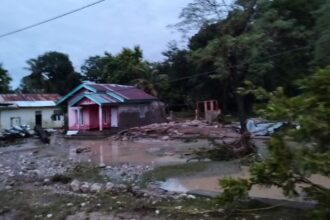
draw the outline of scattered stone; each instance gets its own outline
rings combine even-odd
[[[81,191],[80,190],[80,181],[76,180],[73,180],[70,185],[71,190],[75,192]]]
[[[90,189],[90,184],[87,182],[83,182],[80,187],[80,191],[84,193],[88,193]]]
[[[114,187],[114,184],[111,182],[107,182],[105,186],[105,190],[107,191],[111,191]]]
[[[139,191],[141,188],[138,186],[133,186],[132,189],[134,191]]]
[[[101,192],[101,191],[103,187],[102,188],[102,184],[98,183],[95,183],[91,185],[90,188],[90,192],[94,193],[98,193]]]
[[[196,199],[196,196],[192,195],[187,195],[187,198],[190,199]]]
[[[99,163],[99,168],[105,168],[106,166],[106,164],[102,163],[100,165]]]
[[[51,214],[47,214],[47,216],[45,217],[50,218],[54,216]]]
[[[164,136],[163,135],[162,140],[167,141],[171,138],[168,136]]]
[[[13,187],[9,185],[6,185],[5,188],[7,190],[11,190]]]

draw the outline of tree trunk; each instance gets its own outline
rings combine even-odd
[[[241,131],[241,135],[242,134],[246,132],[246,117],[245,110],[244,97],[238,94],[235,94],[235,99],[237,107],[239,119],[240,124],[241,128],[240,133]]]

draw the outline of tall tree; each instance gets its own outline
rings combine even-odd
[[[326,66],[330,64],[330,11],[330,1],[326,0],[322,7],[317,11],[316,16],[317,14],[316,31],[316,37],[314,55],[314,64],[322,67]]]
[[[295,197],[300,196],[317,202],[313,211],[314,216],[310,219],[329,219],[330,215],[330,187],[323,184],[310,177],[317,175],[321,178],[330,176],[330,126],[329,122],[330,114],[330,67],[327,67],[304,79],[298,82],[300,88],[302,92],[300,95],[291,98],[284,95],[281,89],[269,95],[269,103],[267,107],[261,110],[262,115],[273,120],[281,120],[287,123],[281,132],[272,137],[268,145],[268,153],[265,159],[254,163],[250,168],[251,177],[247,179],[225,179],[219,182],[224,189],[224,191],[220,198],[221,202],[237,203],[248,196],[248,192],[253,185],[260,185],[268,187],[273,186],[280,188],[286,197]]]
[[[143,59],[143,54],[141,49],[137,46],[132,49],[124,48],[119,54],[113,55],[107,52],[102,56],[97,56],[91,57],[86,60],[84,65],[81,67],[84,79],[96,82],[107,83],[132,84],[130,83],[136,79],[146,78],[149,73],[151,69],[150,64]]]
[[[320,6],[321,1],[306,1],[302,0],[292,1],[287,0],[271,1],[254,0],[256,1],[236,0],[231,6],[227,6],[228,11],[225,17],[217,15],[224,12],[220,1],[195,0],[193,4],[189,4],[182,12],[183,21],[178,24],[183,31],[186,24],[189,28],[193,23],[201,28],[198,34],[191,39],[189,46],[191,50],[191,58],[199,68],[199,72],[207,71],[213,69],[214,73],[204,79],[217,79],[223,90],[222,94],[227,94],[220,99],[224,105],[230,99],[234,99],[237,112],[239,116],[242,129],[244,132],[246,114],[250,108],[251,97],[238,94],[237,90],[244,86],[246,79],[256,84],[271,90],[282,84],[288,94],[296,94],[297,90],[293,80],[301,77],[301,73],[308,73],[309,63],[312,57],[311,50],[308,46],[312,38],[315,21],[313,14]],[[289,51],[292,53],[282,53]]]
[[[0,65],[0,93],[6,93],[10,91],[10,83],[12,80],[12,79],[9,75],[7,70],[3,68],[1,62]]]
[[[81,78],[80,74],[75,72],[71,62],[66,54],[61,53],[57,52],[48,52],[42,55],[41,55],[35,59],[31,59],[27,61],[28,66],[27,68],[31,73],[23,78],[21,82],[21,90],[25,92],[29,92],[56,93],[63,95],[71,91],[75,87],[81,83]]]

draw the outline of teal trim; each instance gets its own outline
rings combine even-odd
[[[84,88],[93,92],[97,92],[96,91],[94,88],[90,87],[89,86],[85,84],[82,84],[78,86],[69,93],[56,102],[56,105],[60,105],[61,104],[65,101],[70,97],[80,90],[80,89]]]
[[[84,96],[89,99],[99,105],[102,105],[102,103],[101,103],[97,100],[92,97],[92,96],[88,94]]]
[[[113,92],[108,92],[106,93],[112,97],[112,98],[116,99],[121,102],[124,102],[125,100],[125,99],[118,95],[114,92],[112,91]]]
[[[86,94],[81,94],[83,95],[78,96],[71,101],[68,105],[71,107],[77,103],[86,96],[84,95]]]
[[[72,107],[84,98],[87,98],[99,105],[101,105],[103,104],[99,102],[91,97],[87,94],[83,94],[77,97],[69,103],[69,106]]]

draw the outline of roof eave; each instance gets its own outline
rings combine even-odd
[[[97,91],[93,88],[89,86],[87,85],[89,84],[82,84],[78,86],[69,93],[56,102],[56,105],[60,105],[81,89],[84,88],[91,91],[95,92]]]

